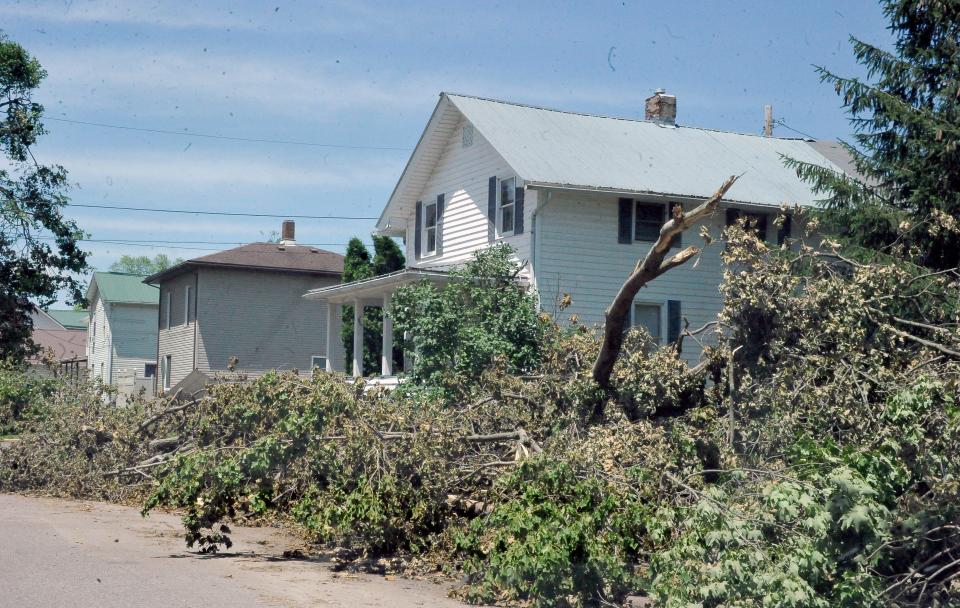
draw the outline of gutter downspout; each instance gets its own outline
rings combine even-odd
[[[531,216],[531,270],[532,284],[538,295],[538,301],[540,297],[537,278],[538,273],[537,264],[537,254],[539,247],[538,228],[538,224],[537,220],[540,213],[549,203],[552,199],[552,191],[538,188],[530,188],[537,191],[537,205]],[[545,198],[541,205],[540,196],[545,194]],[[542,301],[540,307],[542,311]]]

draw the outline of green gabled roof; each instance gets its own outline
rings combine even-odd
[[[94,272],[90,287],[87,294],[89,300],[95,286],[102,300],[113,303],[138,304],[148,304],[159,305],[159,288],[143,283],[145,276],[125,273],[111,272]]]
[[[62,310],[51,310],[46,311],[48,314],[67,329],[86,329],[89,315],[89,310],[74,310],[70,309]]]

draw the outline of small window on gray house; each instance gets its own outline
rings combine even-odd
[[[162,360],[162,367],[161,371],[162,375],[162,385],[165,392],[171,388],[171,377],[172,355],[165,355]]]
[[[510,236],[514,234],[515,226],[516,179],[514,178],[500,180],[499,197],[499,203],[498,207],[500,236]]]
[[[424,205],[424,222],[423,229],[425,238],[423,255],[431,255],[436,253],[437,241],[437,204],[433,202]]]
[[[315,356],[317,355],[311,357],[311,368],[314,372],[318,369],[322,371],[326,370],[326,356]]]
[[[184,310],[184,325],[188,325],[190,321],[191,301],[191,288],[189,285],[185,287]]]
[[[153,363],[145,363],[144,366],[144,378],[151,378],[155,377],[157,369],[157,364]]]

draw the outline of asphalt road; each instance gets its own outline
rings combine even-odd
[[[232,552],[209,557],[185,549],[178,517],[157,512],[144,520],[136,509],[99,503],[68,501],[0,494],[0,607],[141,608],[195,606],[207,608],[324,607],[454,608],[464,606],[448,598],[446,588],[428,582],[372,576],[342,575],[334,573],[322,562],[283,559],[283,551],[297,546],[296,541],[270,528],[234,528]]]

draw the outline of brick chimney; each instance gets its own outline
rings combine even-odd
[[[282,221],[280,244],[285,245],[295,245],[295,222],[292,220],[286,220]]]
[[[646,99],[645,106],[645,120],[652,121],[667,125],[676,125],[676,97],[672,95],[666,95],[664,89],[659,88],[655,90],[654,95]]]

